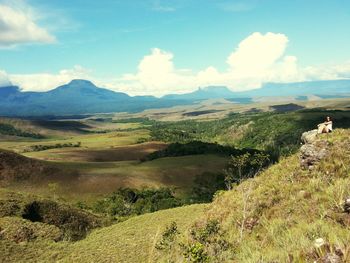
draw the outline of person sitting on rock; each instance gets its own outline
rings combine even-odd
[[[325,122],[324,122],[320,124],[318,124],[318,132],[319,134],[323,133],[327,133],[332,132],[333,126],[332,128],[333,123],[330,117],[328,116],[327,115]]]

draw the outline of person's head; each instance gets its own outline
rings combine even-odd
[[[331,119],[328,115],[326,118],[327,121],[331,121]]]

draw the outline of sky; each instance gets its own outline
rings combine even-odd
[[[213,85],[223,85],[235,91],[259,88],[266,82],[290,82],[350,78],[350,1],[346,0],[105,0],[98,1],[86,0],[0,0],[0,87],[11,84],[17,85],[24,91],[44,91],[53,89],[74,79],[89,79],[99,86],[134,95],[150,95],[161,96],[165,94],[190,92],[198,88]]]

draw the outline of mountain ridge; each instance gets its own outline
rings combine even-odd
[[[339,80],[317,81],[290,83],[266,83],[261,88],[238,92],[233,91],[224,86],[214,86],[202,87],[192,92],[183,94],[169,94],[159,98],[150,95],[142,96],[131,96],[122,92],[117,92],[109,89],[98,87],[89,80],[79,79],[75,79],[66,84],[51,90],[43,92],[21,91],[19,86],[6,86],[0,88],[0,115],[7,116],[31,116],[80,114],[118,112],[136,112],[153,108],[163,108],[181,105],[188,105],[193,104],[210,99],[226,99],[235,103],[250,103],[254,101],[254,98],[269,97],[292,97],[297,100],[307,100],[309,96],[320,98],[335,98],[350,97],[350,79]]]

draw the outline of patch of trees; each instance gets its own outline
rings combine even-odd
[[[139,190],[128,188],[123,188],[118,190],[109,196],[96,202],[91,209],[95,212],[105,214],[116,218],[120,218],[152,212],[164,209],[174,208],[183,204],[181,200],[175,197],[173,193],[170,189],[166,188],[156,189],[147,189]]]
[[[157,141],[161,141],[173,143],[187,143],[193,141],[199,141],[214,142],[215,138],[225,130],[232,125],[232,121],[228,119],[220,119],[222,120],[208,121],[196,121],[192,120],[173,122],[157,122],[153,124],[150,128],[150,134],[152,139]]]
[[[226,156],[233,155],[237,155],[248,152],[256,152],[256,150],[246,149],[237,149],[233,147],[229,146],[225,146],[215,143],[208,143],[200,141],[192,141],[192,142],[181,144],[183,143],[173,143],[169,145],[166,149],[154,152],[148,155],[145,160],[152,160],[165,157],[173,157],[191,155],[207,154],[211,154],[226,155]]]
[[[76,148],[81,147],[81,142],[76,142],[78,143],[59,143],[52,145],[36,145],[30,146],[30,151],[36,151],[34,152],[41,151],[45,151],[45,150],[61,148],[74,147]]]
[[[350,128],[350,111],[336,111],[317,109],[309,110],[305,109],[294,112],[254,112],[241,114],[235,113],[229,114],[226,118],[217,120],[207,121],[200,121],[190,120],[174,122],[156,122],[149,128],[152,140],[162,141],[170,143],[180,143],[184,144],[195,141],[209,142],[212,143],[219,142],[234,146],[238,148],[249,148],[263,150],[273,152],[275,156],[286,156],[296,152],[299,148],[301,134],[305,131],[314,129],[318,123],[323,122],[326,116],[330,116],[333,120],[335,128]]]
[[[9,124],[1,123],[0,124],[0,134],[5,135],[15,136],[24,137],[28,137],[37,139],[41,139],[45,137],[39,134],[27,132],[17,129],[13,126]]]

